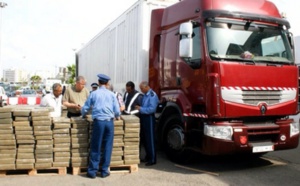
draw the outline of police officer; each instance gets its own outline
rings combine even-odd
[[[138,109],[140,114],[141,130],[142,135],[141,135],[144,139],[141,140],[141,141],[145,147],[146,154],[146,158],[145,159],[147,163],[144,165],[149,166],[156,164],[156,159],[155,138],[155,117],[154,115],[159,101],[158,97],[154,91],[149,87],[148,82],[144,81],[142,82],[141,82],[139,87],[144,94],[141,106],[136,106],[136,109]]]
[[[92,83],[91,85],[92,91],[91,89],[90,94],[93,90],[94,91],[98,89],[98,84],[96,83]]]
[[[91,142],[90,147],[90,161],[88,167],[87,173],[87,177],[91,178],[95,178],[99,168],[100,158],[104,161],[102,163],[101,173],[101,177],[104,178],[110,175],[109,168],[111,157],[113,144],[114,132],[114,126],[113,121],[115,117],[118,121],[120,118],[120,111],[118,102],[115,96],[111,91],[107,89],[110,78],[106,75],[102,74],[98,74],[99,88],[91,93],[81,110],[83,118],[87,114],[90,108],[92,108],[92,112],[93,126]],[[101,154],[102,142],[103,144],[103,153],[101,158]]]

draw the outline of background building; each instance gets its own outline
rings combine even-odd
[[[6,82],[21,82],[28,81],[28,73],[25,71],[17,69],[5,69],[7,70],[3,70],[3,81]]]

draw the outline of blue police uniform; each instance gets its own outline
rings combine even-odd
[[[102,157],[103,162],[101,170],[101,177],[105,177],[110,174],[108,169],[110,164],[111,157],[112,151],[114,134],[114,130],[113,119],[120,116],[120,110],[118,102],[114,94],[110,90],[106,89],[105,85],[101,85],[98,89],[94,91],[90,94],[81,111],[84,117],[92,107],[93,128],[90,148],[90,161],[88,166],[87,175],[88,177],[95,178],[99,167],[100,160]],[[99,81],[106,82],[110,80],[108,76],[101,74],[98,75]],[[104,148],[102,156],[101,155],[102,142],[103,142]]]
[[[142,102],[142,104],[140,108],[140,120],[141,124],[142,142],[145,146],[146,156],[145,160],[147,161],[146,165],[151,165],[156,163],[155,134],[154,135],[155,129],[155,116],[154,116],[157,106],[159,102],[158,96],[156,94],[151,88],[144,96]]]

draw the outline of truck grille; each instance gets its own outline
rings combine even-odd
[[[281,91],[277,90],[279,91],[271,90],[273,91],[250,90],[252,91],[246,90],[248,91],[242,91],[242,97],[243,103],[251,105],[257,105],[261,102],[265,102],[266,104],[271,105],[279,103],[281,99],[282,93],[281,95]]]
[[[230,102],[248,105],[258,106],[261,103],[265,103],[268,105],[274,105],[287,102],[289,101],[293,101],[296,99],[297,95],[297,90],[296,88],[288,87],[272,87],[274,88],[268,87],[221,87],[221,95],[223,99],[224,100]]]
[[[248,125],[247,133],[248,131],[248,138],[249,142],[254,142],[271,141],[276,141],[278,138],[279,132],[280,134],[279,126],[274,124],[268,123],[264,123],[266,124],[246,124],[247,127]]]

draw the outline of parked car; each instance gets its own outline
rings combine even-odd
[[[7,105],[7,100],[8,98],[6,94],[5,90],[1,85],[0,88],[0,105],[1,107]]]
[[[31,90],[30,87],[25,86],[27,87],[22,87],[15,91],[16,96],[17,95],[21,95],[22,94],[24,90]]]
[[[12,97],[16,96],[15,87],[8,84],[4,85],[3,87],[5,90],[6,94],[8,97]]]
[[[23,91],[20,96],[23,97],[35,97],[39,96],[35,90],[30,89],[27,89],[23,90]]]
[[[13,90],[9,91],[6,91],[6,95],[9,97],[15,97],[16,96],[16,92]]]

